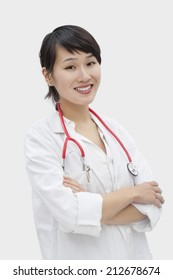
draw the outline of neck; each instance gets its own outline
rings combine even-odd
[[[88,105],[83,105],[71,104],[65,104],[62,102],[60,102],[60,106],[63,116],[72,121],[76,123],[76,124],[85,123],[91,119],[90,116]]]

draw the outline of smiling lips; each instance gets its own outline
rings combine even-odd
[[[90,85],[83,87],[76,87],[75,90],[82,94],[89,94],[91,91],[93,85],[91,83]]]

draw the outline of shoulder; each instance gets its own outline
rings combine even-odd
[[[59,123],[59,119],[56,111],[53,111],[46,116],[38,120],[29,127],[26,132],[26,137],[30,136],[41,135],[39,136],[43,135],[50,134],[54,132],[55,128]]]
[[[92,116],[92,117],[96,123],[97,123],[99,127],[101,122],[104,128],[105,126],[105,129],[107,125],[107,131],[112,130],[116,135],[117,136],[121,139],[129,139],[131,143],[132,139],[132,137],[131,136],[122,124],[113,118],[102,114],[99,114],[93,110],[91,110]]]
[[[119,122],[113,118],[106,116],[100,116],[107,125],[115,134],[125,146],[126,148],[127,146],[128,150],[133,150],[136,146],[135,142],[133,138],[125,127]]]
[[[103,115],[102,117],[105,122],[110,124],[112,126],[118,128],[116,129],[121,129],[122,128],[123,130],[123,125],[119,122],[113,118],[108,116]]]
[[[38,120],[29,127],[26,132],[26,137],[29,137],[34,136],[40,134],[44,134],[46,130],[48,130],[49,129],[48,124],[48,116],[45,117]]]
[[[24,149],[25,157],[28,159],[35,159],[39,157],[41,155],[43,155],[50,158],[50,155],[56,155],[57,158],[57,150],[58,150],[57,146],[59,143],[59,137],[57,140],[57,135],[53,129],[58,122],[59,122],[59,118],[57,116],[57,112],[55,111],[50,113],[46,116],[38,120],[30,126],[26,132],[24,140]]]
[[[128,137],[132,138],[132,137],[129,133],[127,129],[125,128],[123,124],[122,124],[118,121],[113,118],[106,116],[102,116],[103,120],[105,121],[108,126],[110,126],[111,129],[118,134],[122,135],[120,136]]]
[[[25,147],[37,147],[37,145],[41,146],[45,145],[46,146],[53,142],[54,137],[53,124],[57,122],[56,121],[57,116],[56,112],[51,112],[46,116],[42,118],[41,118],[34,123],[26,130],[24,142]]]

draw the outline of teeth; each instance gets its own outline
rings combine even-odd
[[[84,87],[76,88],[76,90],[81,91],[86,91],[90,89],[92,87],[90,86],[86,86],[88,87]]]

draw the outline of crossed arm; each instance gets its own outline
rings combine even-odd
[[[164,199],[161,193],[163,193],[159,187],[158,183],[154,181],[149,182],[145,182],[141,184],[134,186],[123,188],[113,192],[104,194],[103,197],[102,215],[101,222],[103,224],[127,224],[143,220],[147,217],[144,215],[133,206],[132,203],[148,204],[152,204],[161,209],[163,202],[164,204]],[[64,181],[63,182],[65,187],[71,188],[73,192],[78,192],[85,191],[80,184],[76,181],[68,177],[64,177]]]

